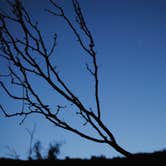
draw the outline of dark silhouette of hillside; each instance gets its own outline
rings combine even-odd
[[[84,164],[89,165],[102,164],[102,165],[111,164],[115,165],[116,164],[136,164],[136,165],[140,163],[141,164],[149,164],[151,163],[157,165],[160,163],[164,164],[165,162],[166,164],[166,150],[162,150],[164,151],[156,151],[152,153],[139,153],[135,154],[133,158],[123,157],[117,157],[110,159],[106,158],[103,156],[99,157],[95,156],[92,156],[91,159],[83,159],[75,158],[77,159],[72,159],[68,157],[67,158],[62,160],[58,159],[54,159],[52,160],[48,159],[40,160],[18,160],[7,158],[1,158],[0,161],[0,165],[9,165],[13,166],[16,165],[20,166],[24,165],[24,166],[43,165],[75,165]]]

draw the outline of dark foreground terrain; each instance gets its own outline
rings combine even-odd
[[[0,166],[7,166],[5,165],[14,166],[16,165],[21,166],[29,166],[44,165],[48,166],[49,165],[54,165],[52,166],[59,165],[66,165],[70,166],[71,165],[75,165],[79,166],[81,165],[85,166],[90,165],[103,165],[101,166],[108,165],[126,164],[131,165],[143,164],[160,165],[166,165],[166,150],[163,151],[156,152],[150,153],[141,153],[135,154],[135,157],[131,158],[126,158],[124,157],[120,158],[120,157],[109,159],[102,157],[93,157],[90,159],[72,159],[68,158],[63,160],[17,160],[5,158],[1,158],[0,161]]]

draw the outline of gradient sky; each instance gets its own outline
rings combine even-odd
[[[141,152],[151,152],[157,150],[162,150],[166,148],[166,134],[165,130],[166,122],[166,44],[166,0],[161,0],[79,0],[89,28],[95,40],[96,46],[97,58],[99,66],[100,92],[100,98],[102,109],[102,119],[114,134],[119,144],[127,150],[134,153]],[[64,158],[65,156],[81,158],[89,158],[93,155],[97,156],[102,155],[109,157],[119,156],[120,154],[110,147],[87,141],[74,134],[62,130],[54,126],[41,117],[35,116],[31,116],[25,120],[23,124],[19,126],[20,118],[14,118],[6,119],[0,113],[0,156],[6,156],[10,153],[6,147],[7,146],[13,149],[19,154],[21,158],[26,158],[30,140],[26,128],[31,130],[36,124],[35,140],[41,140],[44,149],[48,148],[49,143],[54,141],[63,142],[61,150],[60,158]],[[90,107],[93,102],[91,92],[93,85],[91,77],[86,70],[85,64],[88,60],[81,50],[71,32],[60,18],[55,18],[42,10],[49,7],[47,0],[41,0],[37,1],[31,0],[22,0],[34,19],[39,20],[39,24],[48,43],[51,41],[51,34],[55,31],[58,35],[57,55],[58,69],[65,80],[71,87],[76,94],[78,94],[85,104]],[[0,88],[0,103],[8,104],[8,108],[16,109],[20,106],[7,99]],[[69,0],[58,1],[64,8],[69,17],[73,16],[72,6]],[[55,94],[47,93],[44,86],[40,83],[40,89],[46,99],[51,105],[55,103],[53,96]],[[0,0],[2,9],[7,9],[4,4],[4,0]],[[17,35],[19,33],[16,27],[12,27]],[[1,71],[5,70],[5,65],[0,67]],[[56,102],[64,102],[57,98]],[[73,116],[67,117],[73,121]],[[39,87],[38,81],[35,86]],[[73,123],[77,126],[77,122]]]

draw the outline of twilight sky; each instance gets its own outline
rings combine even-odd
[[[99,64],[100,98],[102,113],[102,119],[114,134],[119,144],[127,150],[134,153],[139,152],[150,152],[166,148],[166,134],[165,130],[166,122],[166,46],[166,0],[104,0],[100,1],[94,0],[79,0],[88,26],[91,31],[95,41],[96,47],[98,66]],[[97,156],[102,155],[109,157],[119,156],[120,154],[110,147],[87,141],[74,134],[62,130],[54,126],[43,118],[36,115],[31,116],[25,120],[23,124],[19,125],[20,117],[7,119],[0,112],[0,157],[6,156],[10,153],[6,147],[8,146],[19,154],[21,158],[26,158],[30,139],[26,129],[27,128],[31,130],[36,124],[35,140],[40,140],[45,150],[51,142],[56,141],[63,143],[61,150],[60,158],[64,158],[65,156],[83,158],[89,158],[93,155]],[[34,19],[38,21],[43,33],[45,40],[49,47],[52,35],[54,31],[58,34],[57,48],[56,50],[57,66],[63,78],[73,90],[88,107],[93,106],[93,97],[91,92],[93,87],[93,83],[90,74],[87,73],[85,63],[89,62],[84,52],[80,48],[78,43],[62,19],[51,16],[42,9],[50,7],[47,0],[41,0],[37,1],[31,0],[22,0],[25,6],[31,14]],[[42,83],[36,82],[36,88],[39,88],[44,99],[51,105],[63,103],[63,100],[50,92],[48,92]],[[0,103],[6,105],[8,109],[14,111],[20,108],[19,104],[8,99],[0,88]],[[73,12],[71,2],[66,0],[61,1],[57,0],[64,8],[68,16],[73,18]],[[4,4],[5,0],[0,0],[0,8],[7,11],[6,5]],[[73,125],[78,125],[73,116],[68,115],[67,118],[73,121]],[[16,27],[12,27],[13,32],[19,36],[20,34]],[[0,71],[3,72],[6,66],[1,62]]]

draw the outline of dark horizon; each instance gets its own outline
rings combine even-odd
[[[81,9],[85,17],[86,22],[94,38],[99,72],[99,93],[101,108],[101,119],[114,135],[117,141],[123,148],[132,153],[145,153],[163,150],[166,148],[165,142],[166,138],[165,130],[166,104],[166,34],[166,2],[162,0],[105,0],[101,2],[97,1],[95,2],[87,0],[80,0]],[[92,156],[105,156],[106,158],[119,157],[123,156],[107,145],[92,142],[84,139],[76,135],[56,127],[41,117],[34,115],[27,118],[23,124],[19,125],[22,119],[18,118],[5,118],[2,112],[0,112],[0,131],[1,135],[0,148],[0,157],[5,157],[9,152],[7,146],[11,148],[19,154],[21,159],[27,158],[30,138],[26,130],[27,128],[31,130],[35,123],[36,129],[34,136],[34,142],[39,139],[46,150],[51,142],[62,142],[61,152],[58,158],[63,159],[67,156],[71,158],[89,158]],[[46,0],[40,0],[40,3],[32,0],[24,0],[23,3],[35,21],[37,19],[48,48],[54,32],[57,32],[56,62],[56,66],[60,75],[88,109],[95,107],[94,97],[92,91],[94,87],[91,75],[87,71],[87,64],[89,60],[85,53],[81,49],[78,43],[69,29],[60,18],[55,18],[43,10],[50,7]],[[56,108],[58,104],[64,105],[69,104],[39,81],[33,84],[37,91],[40,91],[42,98],[51,108]],[[85,121],[75,118],[75,114],[71,114],[69,110],[76,110],[70,105],[68,110],[64,110],[65,114],[64,119],[67,120],[74,126],[94,137],[97,135],[85,125]],[[6,97],[3,89],[0,89],[0,104],[5,104],[5,109],[13,111],[21,109],[22,103],[14,102]],[[72,20],[74,15],[72,5],[70,1],[60,3],[63,7],[68,17]],[[10,27],[14,35],[20,37],[22,32],[18,30],[18,27],[11,24]],[[0,61],[0,75],[6,70],[7,66],[6,62]],[[0,4],[2,10],[9,12],[4,0]],[[12,89],[17,95],[23,92]],[[73,24],[77,27],[79,25]]]

